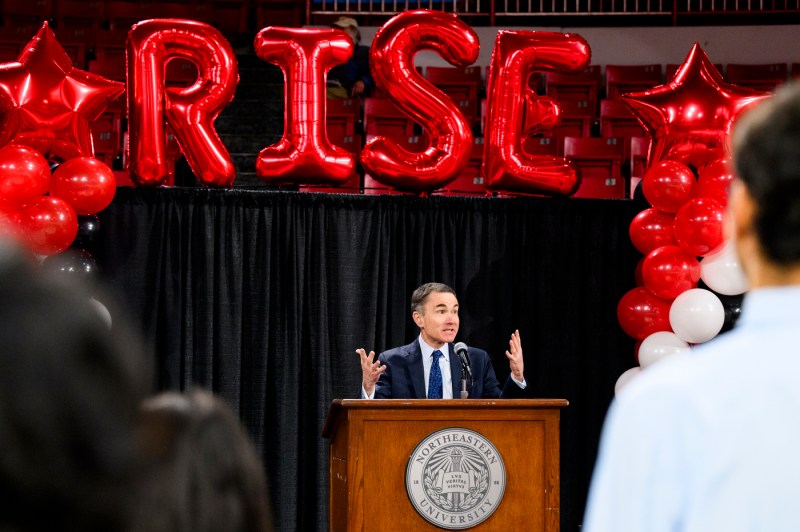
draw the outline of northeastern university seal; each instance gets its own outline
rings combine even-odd
[[[487,519],[499,505],[505,489],[505,468],[502,458],[493,444],[478,432],[461,428],[450,428],[431,433],[417,445],[408,462],[406,472],[406,487],[409,498],[416,511],[425,519],[440,528],[456,530],[471,528]]]

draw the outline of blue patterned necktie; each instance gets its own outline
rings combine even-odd
[[[429,375],[428,394],[428,399],[443,399],[443,388],[442,375],[439,360],[443,355],[441,351],[435,349],[432,354],[433,359]]]

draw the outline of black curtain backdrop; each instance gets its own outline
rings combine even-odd
[[[639,257],[628,236],[629,221],[644,207],[636,202],[555,198],[488,198],[332,195],[258,190],[235,190],[119,188],[114,202],[100,214],[100,233],[95,252],[102,277],[141,326],[158,370],[157,388],[180,390],[192,385],[213,389],[235,408],[262,453],[270,481],[277,530],[323,531],[328,529],[328,443],[320,434],[329,405],[334,398],[357,397],[361,382],[357,346],[378,351],[411,341],[418,334],[410,317],[409,297],[415,287],[432,279],[452,285],[459,295],[461,323],[458,340],[489,350],[501,381],[510,373],[504,354],[512,330],[521,330],[527,381],[539,398],[566,398],[571,404],[561,415],[561,530],[579,530],[602,422],[618,376],[634,364],[634,341],[623,333],[616,320],[616,305],[623,294],[634,286],[634,270]]]

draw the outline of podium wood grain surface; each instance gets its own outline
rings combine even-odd
[[[505,465],[506,483],[502,501],[490,518],[466,530],[483,532],[516,530],[558,532],[560,519],[559,468],[559,431],[560,409],[568,405],[563,399],[495,400],[472,399],[460,400],[337,400],[331,405],[322,435],[330,439],[330,531],[396,531],[411,532],[442,529],[421,518],[410,501],[405,482],[408,461],[417,445],[432,433],[442,429],[461,428],[478,432],[495,446]]]

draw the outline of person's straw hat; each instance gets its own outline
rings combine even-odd
[[[351,27],[358,30],[358,23],[354,18],[343,16],[342,15],[339,19],[333,22],[332,26],[344,29],[348,27]]]

